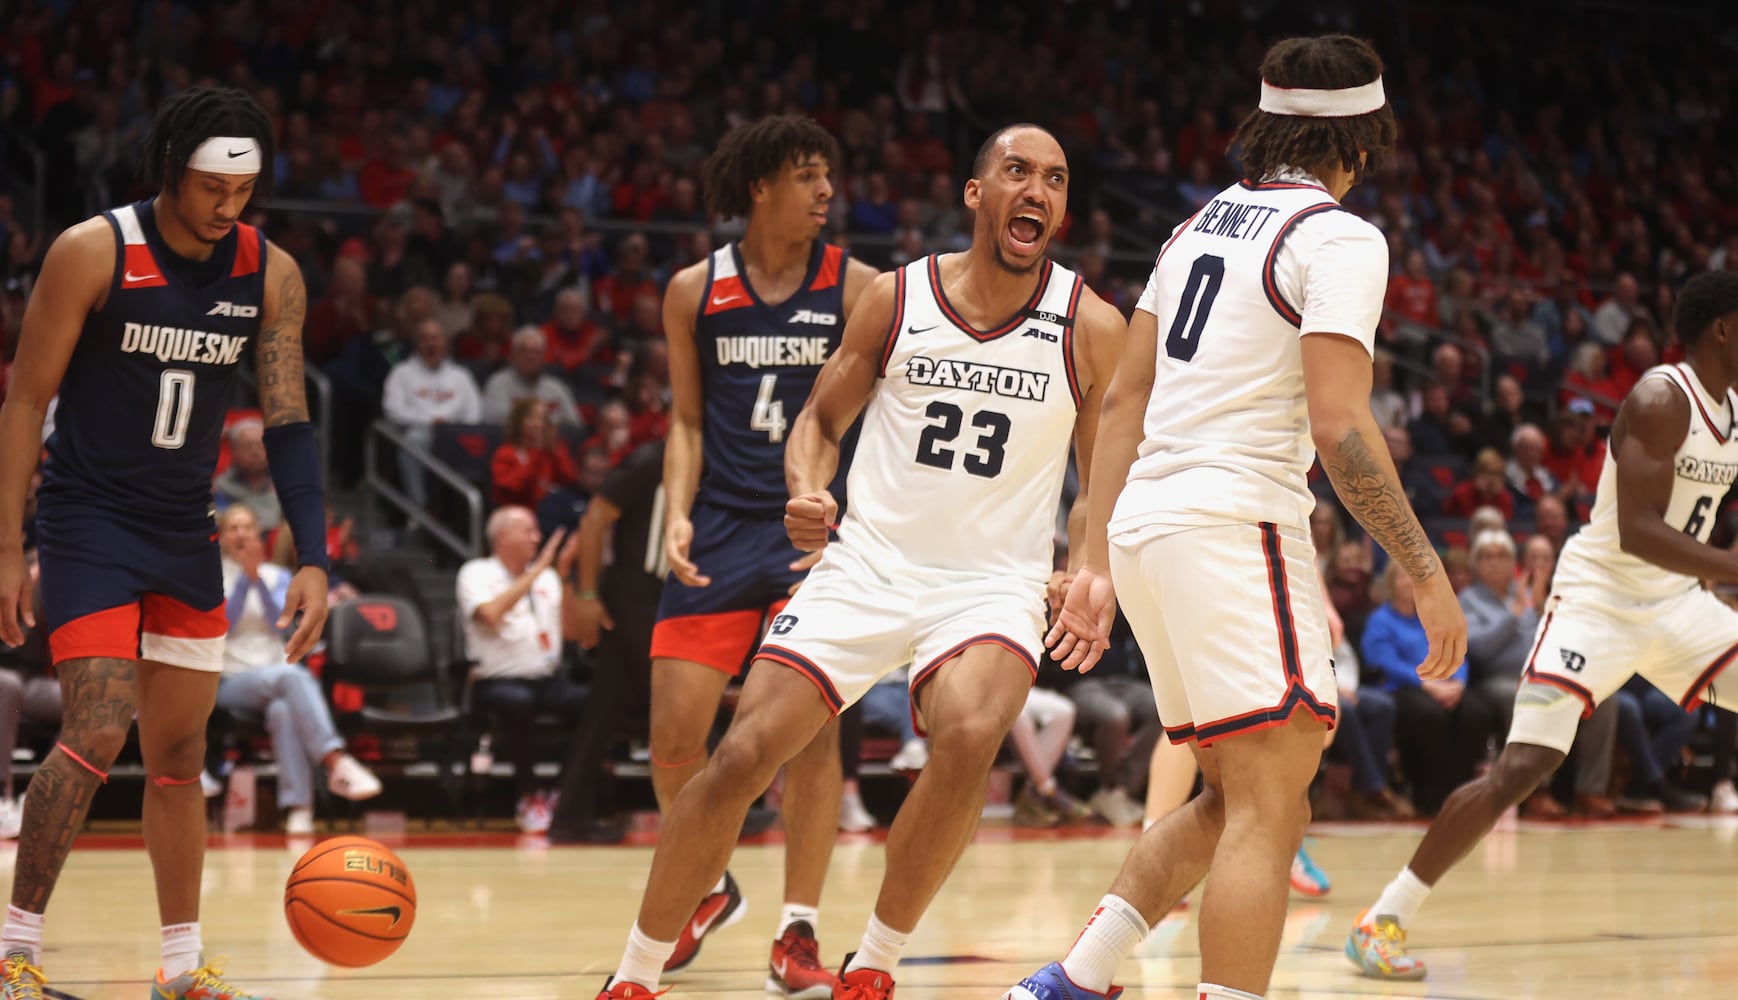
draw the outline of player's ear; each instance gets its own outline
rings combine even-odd
[[[765,179],[757,179],[750,182],[749,189],[750,198],[753,203],[758,204],[765,202],[769,185]]]
[[[966,181],[962,203],[969,209],[975,211],[980,207],[982,198],[981,182],[976,178],[971,178]]]

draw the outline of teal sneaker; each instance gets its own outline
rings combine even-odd
[[[1359,915],[1344,947],[1347,958],[1367,977],[1386,980],[1415,981],[1424,979],[1428,973],[1424,963],[1406,952],[1405,932],[1393,916],[1372,916],[1367,909]]]
[[[1304,848],[1300,846],[1290,870],[1290,885],[1293,890],[1305,896],[1317,898],[1327,895],[1331,889],[1331,885],[1326,875],[1313,861]]]
[[[266,996],[248,993],[223,981],[221,960],[213,962],[168,981],[164,980],[160,968],[154,978],[149,1000],[271,1000]]]
[[[6,956],[0,966],[0,1000],[44,1000],[46,980],[30,952],[22,948],[16,948]]]

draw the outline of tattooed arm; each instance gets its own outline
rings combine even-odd
[[[306,290],[297,262],[276,244],[267,243],[266,288],[262,326],[257,338],[256,361],[259,397],[267,428],[309,420],[306,397],[302,327],[306,312]]]
[[[296,547],[298,568],[287,591],[284,608],[274,625],[281,631],[289,629],[299,613],[301,620],[286,643],[285,658],[292,663],[304,656],[320,637],[327,612],[327,567],[325,509],[320,458],[307,407],[302,332],[307,293],[295,259],[274,244],[268,244],[265,299],[256,353],[259,398],[266,426],[265,439],[273,484]]]
[[[1431,641],[1430,652],[1418,672],[1425,678],[1448,677],[1460,667],[1466,650],[1466,625],[1455,595],[1430,540],[1411,509],[1394,464],[1368,404],[1372,383],[1372,358],[1360,342],[1339,334],[1315,333],[1302,337],[1302,357],[1311,431],[1323,467],[1344,506],[1415,582],[1419,614]]]

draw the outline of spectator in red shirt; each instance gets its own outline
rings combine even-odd
[[[491,373],[506,361],[515,317],[513,306],[505,297],[492,292],[475,295],[472,299],[470,328],[457,338],[453,354],[479,375]]]
[[[1385,302],[1391,338],[1402,344],[1423,344],[1438,323],[1439,307],[1437,291],[1427,272],[1424,254],[1421,250],[1412,250],[1406,254],[1404,272],[1390,279]]]
[[[1611,384],[1616,393],[1615,398],[1620,400],[1626,396],[1644,372],[1660,363],[1660,352],[1655,339],[1655,332],[1649,319],[1643,317],[1632,320],[1629,330],[1619,347],[1611,351],[1608,356]]]
[[[634,298],[645,292],[658,293],[658,287],[647,267],[647,239],[642,233],[634,232],[625,237],[618,246],[614,271],[595,281],[594,294],[598,308],[618,319],[630,316]]]
[[[545,495],[560,487],[572,485],[577,481],[577,471],[565,444],[555,432],[548,413],[548,404],[535,397],[522,397],[513,403],[505,425],[505,440],[495,453],[491,461],[492,483],[491,502],[493,506],[518,505],[534,510]]]
[[[326,294],[309,310],[304,337],[306,358],[310,364],[323,365],[337,357],[351,340],[367,335],[374,327],[375,300],[366,292],[366,269],[360,259],[353,258],[339,258],[334,264],[333,279]]]
[[[1560,395],[1560,403],[1567,405],[1576,398],[1586,399],[1593,404],[1595,422],[1602,427],[1609,427],[1615,416],[1617,406],[1622,397],[1619,387],[1610,376],[1606,349],[1598,343],[1586,342],[1576,349]]]
[[[669,416],[666,399],[667,386],[649,373],[642,372],[630,381],[624,396],[630,411],[630,433],[634,446],[662,439],[668,434]]]
[[[1505,461],[1498,451],[1487,448],[1479,452],[1475,460],[1472,479],[1458,485],[1444,504],[1444,513],[1456,517],[1469,517],[1480,506],[1492,506],[1502,511],[1506,522],[1514,519],[1514,500],[1507,486]]]
[[[584,293],[576,287],[561,289],[555,296],[551,319],[541,327],[547,344],[545,362],[569,372],[589,365],[609,365],[615,360],[610,336],[604,328],[589,318],[589,307]]]
[[[407,144],[402,134],[395,131],[387,133],[382,153],[365,164],[358,173],[357,184],[364,202],[374,208],[384,209],[395,205],[403,199],[416,178],[415,172],[404,164],[407,158]]]

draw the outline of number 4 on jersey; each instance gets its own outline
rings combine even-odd
[[[767,432],[771,443],[782,443],[788,425],[783,412],[782,400],[775,399],[774,393],[778,376],[774,374],[763,375],[751,415],[750,430]]]

